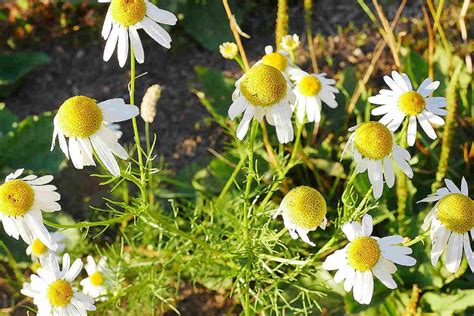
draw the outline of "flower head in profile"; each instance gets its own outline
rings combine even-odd
[[[36,238],[30,241],[28,246],[26,250],[26,254],[31,256],[33,258],[41,258],[63,252],[66,246],[64,242],[66,237],[65,235],[60,232],[52,232],[51,235],[51,240],[55,250],[48,248],[40,239]]]
[[[293,72],[291,79],[296,83],[293,91],[296,97],[295,109],[298,121],[303,122],[306,115],[309,122],[314,122],[319,123],[321,118],[322,101],[323,102],[333,109],[337,107],[336,97],[335,95],[340,91],[334,87],[335,80],[326,77],[326,73],[316,74],[309,74],[301,70]]]
[[[31,275],[31,283],[24,283],[21,293],[26,296],[33,298],[33,303],[38,307],[38,315],[86,315],[88,311],[95,311],[94,299],[82,293],[81,293],[73,286],[73,282],[82,270],[83,264],[80,259],[76,259],[72,265],[70,265],[70,258],[68,254],[64,254],[62,261],[62,268],[61,270],[56,256],[48,256],[41,260],[41,265],[36,274]]]
[[[237,116],[244,112],[243,117],[237,129],[237,137],[241,140],[244,138],[249,128],[250,123],[254,117],[261,122],[265,116],[268,123],[276,127],[277,136],[280,143],[287,143],[293,140],[294,133],[291,119],[292,113],[292,109],[291,105],[295,102],[291,84],[277,68],[260,63],[255,65],[244,74],[236,83],[236,88],[232,96],[233,102],[228,111],[229,116],[232,120]]]
[[[271,45],[265,46],[265,55],[261,59],[261,60],[257,62],[257,65],[261,63],[265,65],[274,67],[283,73],[285,77],[289,76],[292,72],[296,70],[296,67],[291,60],[290,55],[285,51],[279,50],[275,52]]]
[[[296,50],[300,45],[300,43],[299,36],[296,34],[292,34],[294,35],[286,35],[282,38],[281,42],[281,46],[284,50],[288,52],[292,52]]]
[[[175,25],[177,21],[176,16],[170,12],[159,8],[147,0],[99,0],[99,2],[110,3],[103,26],[102,33],[102,37],[107,41],[106,44],[103,57],[104,61],[109,61],[117,46],[117,55],[120,67],[124,66],[128,58],[129,46],[132,47],[136,61],[143,64],[145,56],[141,40],[139,36],[138,30],[142,29],[154,40],[162,46],[166,48],[171,48],[171,36],[158,24]]]
[[[459,189],[450,179],[445,179],[446,186],[439,189],[433,194],[420,201],[421,202],[437,202],[426,217],[421,228],[425,230],[431,229],[430,236],[432,242],[431,259],[433,265],[435,267],[444,251],[445,255],[445,261],[447,270],[452,273],[456,273],[459,269],[464,251],[470,268],[474,273],[474,257],[471,245],[471,239],[474,239],[474,201],[468,196],[468,186],[464,177],[461,182],[461,186]],[[471,237],[469,236],[470,231]]]
[[[372,115],[383,115],[380,122],[388,126],[393,131],[397,130],[407,116],[409,119],[407,134],[407,142],[411,146],[415,143],[418,121],[425,133],[432,139],[436,139],[437,135],[431,124],[440,125],[444,124],[443,116],[447,114],[447,111],[443,109],[446,105],[446,99],[443,97],[429,97],[439,86],[439,81],[433,81],[429,78],[425,79],[415,91],[410,80],[406,74],[393,71],[391,76],[384,76],[384,80],[391,90],[382,89],[379,94],[368,99],[369,102],[380,106],[372,110]]]
[[[274,216],[275,219],[278,215],[282,215],[285,227],[287,228],[292,238],[296,240],[299,236],[303,241],[312,246],[316,245],[308,239],[308,233],[315,230],[319,227],[325,229],[327,221],[326,216],[327,208],[325,199],[316,189],[306,186],[300,186],[293,189],[286,194]]]
[[[53,180],[53,176],[48,175],[40,177],[33,175],[29,175],[19,179],[24,169],[19,169],[6,177],[5,182],[0,187],[0,219],[7,235],[17,239],[21,236],[26,243],[36,239],[40,240],[46,246],[54,252],[57,248],[43,222],[42,212],[55,212],[61,210],[61,206],[56,202],[60,200],[60,194],[56,192],[56,186],[48,184]]]
[[[94,99],[84,96],[74,96],[65,101],[60,107],[57,114],[54,119],[54,130],[51,150],[54,149],[56,138],[58,138],[60,147],[68,159],[70,158],[75,168],[81,169],[85,166],[95,166],[93,155],[94,151],[104,165],[112,175],[117,176],[120,174],[120,169],[114,155],[122,159],[128,159],[128,153],[118,142],[118,135],[110,128],[108,124],[128,120],[138,115],[138,108],[127,104],[120,98],[112,99],[98,103]]]
[[[392,276],[397,270],[396,264],[407,266],[415,266],[416,260],[410,256],[412,252],[411,248],[400,245],[404,239],[400,236],[389,236],[381,238],[372,236],[373,226],[373,221],[371,215],[365,215],[362,219],[362,225],[356,221],[344,224],[342,229],[349,242],[343,249],[339,250],[328,256],[323,264],[323,269],[330,270],[338,270],[334,277],[336,283],[344,282],[344,288],[346,292],[353,290],[353,296],[355,300],[361,304],[370,304],[374,290],[374,276],[390,289],[394,289],[398,287]]]
[[[100,298],[101,301],[105,301],[108,297],[104,296],[108,293],[114,282],[112,273],[107,265],[107,257],[101,257],[97,265],[92,256],[87,256],[87,262],[85,266],[85,270],[87,271],[88,277],[80,282],[80,283],[83,288],[83,292],[88,295],[95,299]]]
[[[238,52],[238,48],[236,44],[232,42],[223,42],[219,47],[219,51],[223,58],[224,57],[226,59],[232,60],[237,56]]]
[[[409,178],[413,178],[413,172],[408,162],[411,158],[409,152],[396,144],[392,132],[384,125],[378,122],[365,122],[348,130],[353,131],[345,147],[343,154],[347,149],[351,152],[356,164],[355,172],[360,173],[367,171],[370,182],[373,187],[373,194],[376,199],[381,197],[383,190],[383,184],[384,180],[389,188],[393,187],[395,180],[395,176],[392,163],[393,160]]]

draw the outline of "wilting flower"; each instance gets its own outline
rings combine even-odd
[[[389,236],[381,238],[371,236],[373,229],[373,221],[371,215],[364,215],[362,221],[362,225],[356,221],[344,224],[342,229],[349,242],[343,249],[339,250],[328,256],[323,264],[323,268],[327,270],[338,270],[334,277],[336,283],[344,282],[344,288],[347,293],[353,289],[353,296],[355,300],[361,304],[369,304],[372,298],[374,289],[374,275],[387,287],[391,289],[397,288],[397,285],[392,276],[397,270],[396,264],[407,266],[412,266],[416,264],[416,260],[409,256],[412,252],[411,248],[399,245],[404,239],[400,236]]]
[[[19,169],[7,176],[4,184],[0,185],[0,218],[6,233],[16,239],[20,236],[26,242],[38,239],[51,250],[55,251],[58,247],[53,242],[49,233],[43,223],[42,212],[55,212],[61,210],[61,206],[56,202],[60,200],[60,194],[56,192],[56,186],[47,184],[53,180],[53,176],[49,175],[40,177],[31,174],[18,180],[24,169]]]
[[[62,270],[61,270],[56,256],[48,256],[41,260],[41,265],[36,274],[31,275],[31,282],[23,284],[22,294],[33,298],[33,302],[38,308],[38,315],[87,315],[87,311],[95,311],[94,299],[80,292],[73,286],[73,282],[82,270],[83,264],[80,259],[76,259],[71,267],[70,258],[68,254],[64,254],[62,262]]]
[[[407,133],[407,142],[411,146],[415,143],[417,128],[417,119],[427,136],[436,140],[437,136],[431,124],[444,125],[444,119],[437,115],[445,116],[448,112],[442,108],[446,106],[446,99],[443,97],[427,97],[439,87],[439,81],[433,81],[429,78],[425,79],[420,85],[416,92],[414,91],[411,82],[406,74],[393,71],[391,76],[384,76],[384,80],[391,90],[383,89],[375,96],[370,97],[368,100],[372,104],[383,105],[372,110],[372,115],[383,115],[380,122],[388,126],[393,131],[398,129],[406,117],[409,117]]]
[[[296,34],[292,34],[294,35],[285,35],[282,39],[281,43],[281,47],[285,50],[289,52],[291,52],[295,50],[299,47],[300,43],[299,36]]]
[[[140,114],[144,121],[151,124],[153,122],[156,115],[156,110],[157,104],[161,96],[161,88],[159,84],[154,84],[148,88],[142,100]]]
[[[117,45],[117,53],[119,64],[122,68],[127,61],[129,48],[129,41],[135,55],[135,59],[140,63],[144,63],[144,50],[138,33],[138,29],[143,29],[148,35],[165,48],[171,48],[171,37],[158,23],[169,25],[175,25],[177,21],[176,17],[173,13],[160,9],[147,0],[99,0],[99,2],[110,3],[103,26],[102,33],[102,37],[107,40],[103,57],[104,61],[108,61],[111,57]]]
[[[291,78],[295,83],[295,87],[293,91],[296,97],[296,101],[295,105],[296,109],[296,115],[299,121],[303,122],[306,114],[309,122],[314,122],[319,123],[321,116],[322,101],[332,108],[336,108],[337,105],[335,93],[339,93],[339,90],[332,86],[335,84],[335,80],[327,78],[325,73],[317,74],[309,74],[303,71],[295,71],[291,77]]]
[[[307,186],[299,186],[286,194],[274,216],[275,219],[278,215],[282,215],[285,227],[287,228],[292,238],[297,239],[299,237],[305,242],[312,246],[316,245],[308,239],[308,233],[315,230],[319,227],[325,229],[327,221],[326,216],[327,208],[325,199],[323,197],[317,190]]]
[[[51,150],[54,149],[56,138],[58,138],[60,147],[68,159],[70,157],[73,164],[77,169],[81,169],[85,166],[95,166],[93,155],[93,150],[112,175],[117,176],[120,174],[120,169],[114,155],[122,159],[128,159],[128,153],[118,142],[118,135],[107,125],[111,123],[125,121],[137,116],[139,111],[137,107],[126,104],[123,99],[118,98],[105,101],[98,103],[94,99],[84,96],[76,96],[70,98],[63,103],[54,119],[54,130]],[[65,139],[69,137],[69,144]]]
[[[92,256],[87,256],[87,262],[85,266],[85,270],[86,270],[89,278],[83,279],[80,283],[83,288],[83,292],[88,295],[95,299],[99,297],[102,301],[106,300],[105,294],[107,294],[110,286],[113,282],[113,276],[110,270],[107,265],[107,257],[101,257],[97,265]]]
[[[445,179],[446,186],[439,189],[433,194],[420,201],[421,202],[437,202],[426,217],[423,223],[422,227],[425,231],[431,228],[430,237],[432,242],[431,259],[433,266],[437,264],[442,253],[445,252],[445,259],[446,267],[449,272],[454,273],[458,271],[462,258],[463,248],[470,268],[474,273],[474,257],[470,242],[469,231],[471,234],[471,238],[474,239],[474,202],[468,195],[468,184],[463,177],[460,190],[450,179]]]
[[[232,60],[237,56],[238,52],[238,48],[236,44],[232,42],[224,42],[226,43],[222,43],[219,47],[220,54],[226,59]]]
[[[42,258],[51,255],[57,255],[55,254],[61,252],[65,249],[65,245],[64,241],[66,237],[60,232],[52,232],[51,235],[51,239],[55,250],[48,248],[40,239],[36,238],[29,242],[28,241],[29,245],[26,250],[26,254],[31,256],[33,258]]]
[[[262,58],[257,64],[263,63],[264,65],[271,66],[275,68],[282,72],[286,77],[293,73],[297,68],[294,66],[288,53],[280,50],[275,52],[272,46],[269,45],[265,47],[265,54]]]
[[[354,172],[361,173],[367,171],[369,179],[373,187],[373,195],[377,200],[382,195],[384,177],[386,183],[389,188],[393,187],[395,180],[395,176],[392,164],[393,159],[401,169],[409,178],[413,178],[413,172],[408,162],[411,158],[409,152],[396,144],[392,132],[384,125],[378,122],[365,122],[348,130],[353,131],[345,147],[343,154],[348,148],[357,164]]]
[[[236,83],[236,88],[232,96],[233,102],[228,111],[229,116],[232,120],[244,111],[243,117],[238,127],[237,132],[237,137],[242,140],[248,131],[249,125],[254,117],[261,122],[265,116],[268,123],[276,127],[277,136],[280,143],[287,143],[293,140],[293,128],[291,118],[292,112],[291,104],[295,102],[291,84],[282,74],[277,68],[263,64],[254,65],[254,66],[243,75]]]

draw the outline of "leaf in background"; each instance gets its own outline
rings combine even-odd
[[[197,74],[199,82],[201,83],[203,92],[205,93],[207,99],[211,102],[214,107],[214,109],[220,116],[226,117],[228,109],[231,103],[232,103],[231,96],[234,90],[235,80],[225,77],[222,72],[209,68],[201,66],[196,66],[195,70]]]
[[[7,167],[11,169],[21,168],[25,168],[37,171],[46,171],[52,173],[56,173],[59,169],[61,163],[64,159],[64,157],[57,147],[55,151],[50,152],[53,128],[53,122],[52,113],[47,112],[41,115],[30,116],[21,121],[15,129],[7,135],[0,138],[0,151],[2,154],[0,157],[0,168]]]
[[[10,130],[11,132],[14,128],[14,123],[18,122],[18,117],[7,109],[5,108],[5,104],[1,103],[0,104],[0,137],[6,135]]]
[[[422,296],[422,302],[428,304],[433,312],[438,313],[441,315],[453,315],[454,313],[461,312],[465,310],[470,307],[474,307],[474,290],[459,290],[454,293],[450,293],[449,295],[443,294],[439,294],[432,292],[427,293]]]
[[[229,28],[229,21],[221,1],[210,0],[208,1],[189,1],[184,11],[184,21],[181,23],[184,29],[191,37],[208,50],[215,51],[222,42],[234,40],[232,34]],[[239,16],[235,1],[229,1],[236,17],[239,21]]]
[[[50,58],[45,53],[39,52],[19,52],[19,53],[4,55],[0,55],[0,97],[6,97],[12,93],[17,87],[21,81],[23,79],[34,69],[49,62]]]

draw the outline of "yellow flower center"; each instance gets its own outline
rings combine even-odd
[[[128,27],[142,21],[146,14],[146,4],[144,0],[111,0],[111,14],[113,19],[120,24],[126,27]]]
[[[97,271],[90,275],[90,281],[92,285],[97,286],[101,286],[104,282],[104,280],[103,275],[99,272]]]
[[[314,229],[321,224],[325,217],[327,209],[325,200],[321,194],[317,190],[307,186],[301,186],[291,190],[291,191],[287,193],[282,202],[282,206],[284,210],[284,214],[289,217],[287,218],[298,227],[305,229]]]
[[[414,91],[404,92],[399,98],[398,103],[400,110],[406,114],[411,116],[420,114],[425,108],[426,104],[425,98],[418,93]]]
[[[280,71],[284,71],[286,69],[288,62],[286,58],[286,57],[281,54],[276,52],[271,52],[273,53],[267,54],[262,58],[263,65],[264,64],[276,68]]]
[[[273,67],[262,64],[260,64],[253,67],[245,74],[240,86],[240,91],[252,105],[265,107],[273,105],[277,103],[285,97],[287,86],[286,81],[280,71]]]
[[[34,202],[35,194],[33,190],[29,184],[22,180],[13,180],[8,182],[7,182],[0,186],[0,212],[2,212],[8,216],[16,217],[21,216],[28,212],[32,207]]]
[[[73,290],[71,285],[69,282],[62,280],[57,280],[50,284],[47,290],[47,295],[51,305],[54,307],[63,307],[67,306],[70,302],[73,296]]]
[[[365,271],[373,268],[377,263],[381,255],[380,247],[377,242],[373,238],[369,237],[359,237],[350,243],[347,252],[347,256],[349,264],[357,271]]]
[[[474,227],[474,201],[467,196],[457,193],[448,194],[439,201],[437,209],[437,213],[439,220],[450,230],[462,234],[467,232]]]
[[[311,75],[308,75],[304,77],[297,83],[297,87],[299,91],[299,92],[305,96],[314,96],[318,94],[320,92],[321,88],[321,83],[318,78],[315,77]]]
[[[393,141],[391,133],[388,128],[384,125],[378,122],[368,122],[364,123],[357,128],[355,132],[354,143],[357,149],[363,156],[373,160],[378,160],[383,158],[387,156],[391,153],[393,145]]]
[[[32,253],[37,256],[42,255],[47,252],[48,248],[38,239],[35,239],[32,244]]]
[[[101,126],[103,119],[102,111],[94,99],[84,96],[74,96],[65,101],[61,106],[58,112],[58,122],[63,133],[68,137],[74,137],[87,138],[97,132]]]

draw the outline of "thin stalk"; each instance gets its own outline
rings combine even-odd
[[[217,199],[217,201],[219,201],[224,197],[234,181],[237,175],[242,168],[246,160],[246,154],[244,157],[243,155],[234,169],[231,175],[224,186]]]
[[[145,181],[145,174],[143,162],[141,142],[140,141],[140,135],[138,129],[136,117],[132,118],[135,142],[137,147],[137,152],[140,171],[140,181],[143,187]],[[134,48],[130,47],[130,57],[131,61],[130,76],[130,104],[135,106],[135,80],[136,76],[135,71],[135,59],[133,49]],[[146,190],[142,190],[141,189],[143,202],[147,201]]]
[[[147,122],[145,122],[145,129],[146,145],[147,153],[148,157],[152,156],[151,150],[150,131],[150,124]],[[148,186],[150,190],[149,191],[149,201],[151,207],[154,203],[155,196],[154,194],[152,176],[148,176]],[[149,158],[147,160],[147,170],[150,170],[152,162]]]
[[[316,54],[315,52],[312,31],[312,18],[313,0],[304,0],[305,21],[307,38],[308,40],[308,46],[310,54],[313,70],[313,72],[317,73],[319,72],[318,68]]]
[[[230,28],[233,34],[236,41],[237,47],[238,45],[240,55],[242,58],[244,69],[247,70],[249,69],[249,65],[245,51],[243,47],[243,46],[239,32],[240,29],[237,24],[235,20],[235,16],[233,15],[230,7],[228,3],[228,0],[222,0],[224,7],[230,23]]]
[[[291,166],[293,163],[300,146],[301,140],[301,135],[305,123],[304,119],[303,122],[299,122],[299,120],[297,120],[297,128],[296,137],[294,145],[290,158],[288,165]]]

